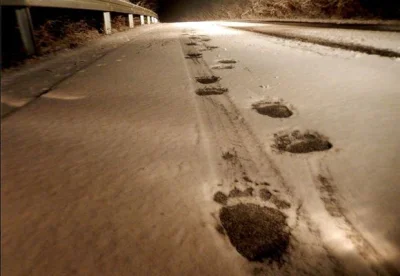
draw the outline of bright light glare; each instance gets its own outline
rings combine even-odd
[[[218,24],[222,26],[231,27],[250,27],[263,26],[267,25],[265,23],[263,24],[259,23],[255,23],[239,22],[220,21],[219,21]]]
[[[236,30],[225,28],[221,23],[224,21],[206,21],[204,22],[190,22],[174,23],[175,26],[184,29],[189,29],[202,32],[203,34],[212,35],[223,35],[230,34],[228,35],[237,34]]]

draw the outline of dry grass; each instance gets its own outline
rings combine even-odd
[[[112,28],[114,32],[120,32],[125,31],[129,29],[127,16],[124,16],[120,15],[112,18],[111,22]]]
[[[102,36],[101,32],[89,24],[84,20],[76,21],[72,21],[68,19],[49,20],[34,31],[36,45],[40,54],[43,55],[65,49],[70,49],[75,48],[88,42],[89,41],[96,39]],[[121,32],[129,29],[126,16],[114,16],[111,23],[114,32]]]
[[[77,22],[56,20],[49,20],[44,24],[34,31],[36,45],[40,53],[41,54],[45,54],[58,51],[64,49],[75,48],[87,42],[87,41],[95,39],[101,36],[98,30],[91,26],[83,20]]]

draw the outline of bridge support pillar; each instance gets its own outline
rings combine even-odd
[[[112,33],[111,21],[111,17],[110,12],[103,12],[104,22],[104,31],[106,35],[107,33],[107,35]]]
[[[144,15],[140,15],[140,19],[141,25],[144,25],[145,23]]]
[[[129,28],[134,28],[134,19],[133,14],[129,14],[128,16],[129,24]]]
[[[24,49],[27,55],[32,55],[36,53],[36,49],[33,32],[33,27],[29,8],[18,8],[20,9],[16,9],[16,14],[17,22],[22,41]]]
[[[150,18],[152,17],[148,16],[147,17],[147,24],[151,24],[151,19]]]

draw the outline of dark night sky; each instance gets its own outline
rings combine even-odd
[[[225,1],[233,1],[231,0],[157,0],[158,4],[158,12],[161,20],[165,22],[172,21],[179,21],[182,16],[187,15],[191,15],[196,14],[196,11],[199,11],[201,7],[206,7],[212,2],[219,2],[223,3]]]
[[[175,21],[179,20],[179,13],[183,11],[185,7],[185,6],[189,6],[187,2],[195,2],[197,1],[183,0],[158,0],[158,12],[161,20],[164,21]]]

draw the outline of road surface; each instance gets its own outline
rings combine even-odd
[[[180,23],[151,26],[131,40],[99,57],[75,74],[59,82],[46,93],[2,119],[2,190],[2,275],[396,275],[400,270],[400,197],[399,107],[400,63],[398,59],[365,54],[276,38],[229,28],[213,23]],[[290,237],[279,245],[282,251],[265,257],[261,262],[251,261],[233,238],[239,221],[225,221],[221,209],[227,212],[236,206],[251,206],[255,211],[260,206],[283,217],[285,224],[270,236]],[[2,97],[2,103],[10,105],[10,97]],[[252,240],[246,232],[242,240]]]

